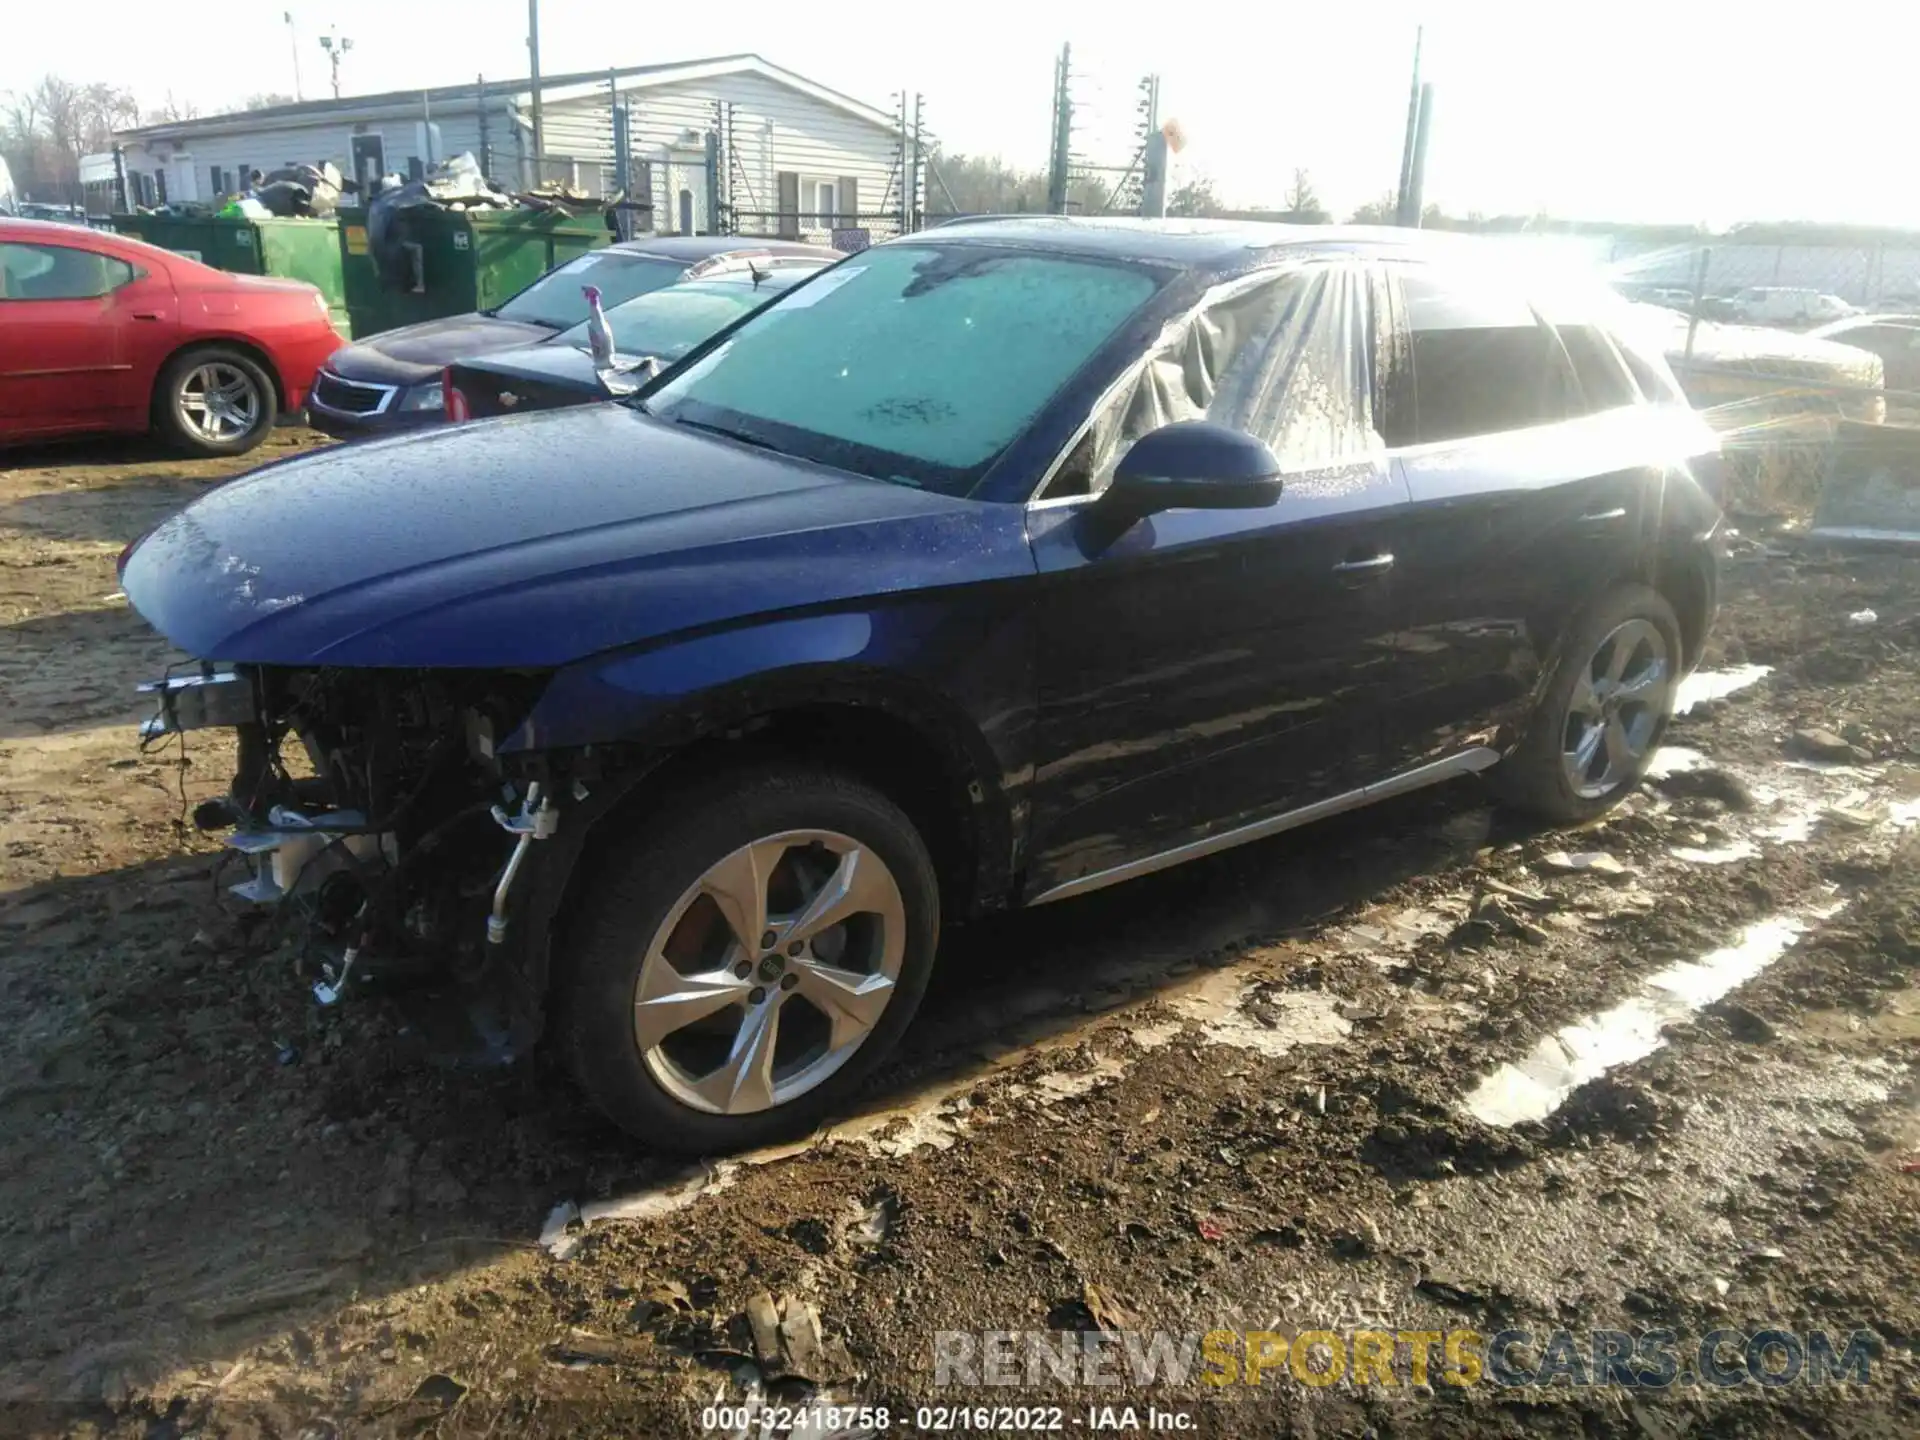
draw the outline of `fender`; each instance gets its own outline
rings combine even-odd
[[[1002,895],[1022,862],[1026,833],[1035,696],[1032,627],[1023,587],[916,595],[868,605],[779,616],[675,637],[667,642],[598,656],[557,671],[531,712],[498,747],[502,758],[545,751],[608,747],[654,755],[753,727],[790,710],[833,704],[872,708],[906,724],[941,754],[961,793],[978,843],[980,896]]]
[[[514,996],[510,1047],[521,1052],[543,1029],[555,937],[570,885],[593,838],[658,771],[698,740],[745,734],[799,708],[840,705],[878,710],[908,726],[942,756],[973,832],[976,853],[975,910],[1006,905],[1024,860],[1032,767],[1032,638],[1022,605],[1008,615],[975,618],[989,629],[984,639],[933,599],[876,609],[825,611],[685,636],[664,645],[599,657],[559,671],[531,713],[498,748],[503,758],[564,748],[621,751],[626,758],[574,808],[531,876],[526,920],[504,972]],[[953,630],[946,685],[931,682],[922,667],[876,663],[944,626]],[[997,690],[1007,675],[1019,676],[1012,695]]]

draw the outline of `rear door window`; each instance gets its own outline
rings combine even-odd
[[[132,281],[135,273],[133,266],[122,260],[92,251],[67,246],[0,243],[0,300],[63,300],[99,298]]]
[[[1520,288],[1478,271],[1451,272],[1435,266],[1396,266],[1411,346],[1410,363],[1400,381],[1411,385],[1412,403],[1388,406],[1394,430],[1385,437],[1390,445],[1430,444],[1526,429],[1559,421],[1580,410],[1578,385],[1567,353]]]

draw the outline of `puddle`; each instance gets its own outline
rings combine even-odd
[[[1707,756],[1697,750],[1682,746],[1663,746],[1655,755],[1645,772],[1647,779],[1654,780],[1669,775],[1699,770],[1710,763]]]
[[[1405,907],[1389,913],[1377,910],[1369,913],[1339,934],[1340,941],[1348,950],[1373,952],[1403,950],[1412,947],[1424,936],[1449,933],[1457,923],[1457,919],[1425,907]]]
[[[1232,1046],[1280,1057],[1302,1045],[1335,1044],[1351,1035],[1351,1023],[1337,1013],[1338,999],[1324,992],[1273,992],[1260,987],[1240,986],[1225,1004],[1199,994],[1179,1002],[1178,1008],[1203,1022],[1203,1036],[1207,1043]]]
[[[1759,853],[1758,849],[1752,842],[1744,840],[1713,848],[1693,847],[1676,847],[1670,852],[1677,858],[1691,863],[1708,864],[1727,864],[1757,857]]]
[[[1128,1037],[1135,1046],[1146,1051],[1157,1050],[1170,1043],[1182,1033],[1185,1027],[1182,1021],[1170,1021],[1141,1027],[1129,1031]]]
[[[1686,1019],[1754,977],[1780,958],[1814,921],[1838,913],[1839,903],[1801,915],[1777,917],[1748,926],[1736,944],[1710,953],[1699,960],[1675,964],[1647,978],[1640,993],[1609,1010],[1566,1027],[1545,1038],[1524,1061],[1502,1067],[1487,1078],[1464,1100],[1467,1111],[1486,1124],[1503,1127],[1548,1118],[1577,1087],[1615,1068],[1644,1058],[1663,1044],[1663,1028]]]
[[[1673,710],[1674,715],[1686,715],[1697,705],[1720,699],[1753,685],[1773,671],[1771,666],[1748,664],[1715,671],[1697,671],[1683,680],[1677,690]]]

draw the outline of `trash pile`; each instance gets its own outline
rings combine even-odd
[[[387,181],[399,181],[399,176],[388,176],[368,206],[368,243],[383,289],[418,288],[407,248],[407,211],[424,208],[461,210],[513,208],[515,199],[486,179],[472,154],[464,152],[415,180],[389,185]]]
[[[275,170],[249,185],[250,193],[222,210],[220,214],[268,215],[278,217],[328,217],[336,214],[342,194],[358,193],[358,184],[343,179],[337,167],[330,161],[317,166],[309,164],[290,165]],[[261,209],[244,208],[249,200]]]
[[[414,180],[402,182],[397,175],[386,176],[368,204],[368,246],[384,289],[419,289],[413,254],[409,252],[409,212],[425,209],[453,211],[531,209],[570,218],[581,210],[595,210],[610,204],[571,187],[550,183],[522,192],[508,192],[486,178],[472,154],[464,152]]]

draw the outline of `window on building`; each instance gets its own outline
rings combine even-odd
[[[830,227],[835,223],[838,213],[836,184],[831,181],[814,181],[809,183],[808,192],[812,207],[809,218],[812,223],[823,228]]]
[[[425,167],[421,157],[409,155],[407,159],[407,170],[409,180],[420,180],[424,178],[425,172]]]
[[[0,243],[0,300],[70,300],[99,298],[130,282],[135,274],[133,266],[124,261],[92,251],[65,246]]]
[[[156,201],[157,205],[165,205],[167,201],[167,181],[164,169],[156,169],[153,176]]]

